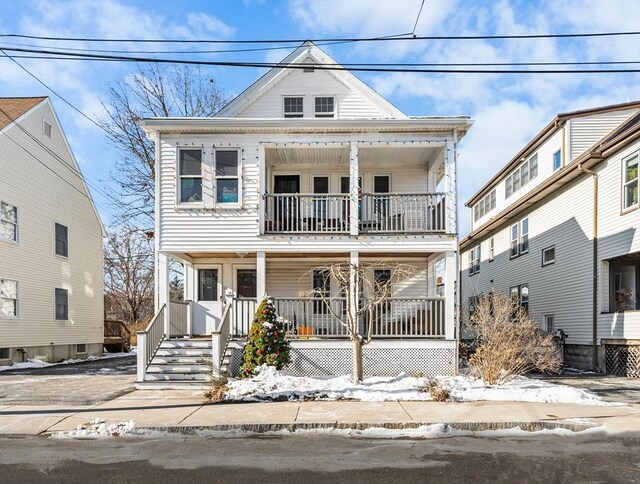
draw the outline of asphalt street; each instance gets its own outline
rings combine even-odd
[[[0,483],[141,483],[145,482],[182,483],[216,482],[279,483],[317,482],[322,483],[383,483],[442,482],[446,483],[483,482],[511,483],[518,482],[588,482],[631,483],[640,482],[640,435],[629,435],[613,438],[597,434],[570,436],[543,435],[515,437],[454,437],[425,440],[373,440],[321,435],[247,437],[243,438],[217,438],[184,435],[164,438],[125,438],[94,441],[55,440],[42,437],[0,438]]]

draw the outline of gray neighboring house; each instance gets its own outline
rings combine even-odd
[[[460,244],[460,291],[463,314],[469,315],[477,296],[495,291],[511,294],[547,332],[566,333],[565,360],[567,365],[582,368],[595,368],[616,374],[640,377],[640,218],[638,164],[640,145],[640,101],[558,115],[506,165],[465,204],[471,209],[471,232]]]
[[[103,259],[102,244],[104,229],[79,168],[48,96],[22,98],[0,98],[0,366],[35,358],[51,362],[69,358],[81,358],[91,355],[101,355],[103,350]]]

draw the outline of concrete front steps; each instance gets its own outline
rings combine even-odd
[[[140,388],[147,388],[162,389],[166,388],[177,389],[204,389],[209,386],[211,371],[211,365],[212,343],[210,339],[183,338],[163,341],[151,362],[147,370],[144,382],[138,382],[136,386]]]

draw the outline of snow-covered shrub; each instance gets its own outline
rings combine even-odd
[[[536,371],[553,373],[560,370],[562,361],[552,335],[544,333],[536,322],[529,318],[527,312],[506,295],[498,293],[491,293],[480,298],[474,306],[474,310],[469,322],[469,327],[474,337],[476,349],[469,359],[469,366],[472,374],[490,384],[502,384],[514,376]]]
[[[279,370],[284,368],[290,361],[290,344],[287,338],[283,322],[277,317],[274,305],[268,299],[263,299],[257,310],[250,329],[247,343],[244,348],[243,364],[240,370],[240,377],[250,377],[254,375],[256,368],[263,364],[274,367]]]

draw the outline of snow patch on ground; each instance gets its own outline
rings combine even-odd
[[[329,377],[298,377],[263,364],[258,375],[249,379],[229,380],[226,401],[296,400],[306,399],[323,400],[340,400],[351,399],[363,401],[428,401],[432,399],[428,391],[423,390],[430,380],[434,380],[450,392],[450,400],[455,401],[515,401],[545,403],[562,403],[592,405],[611,405],[592,393],[572,387],[519,376],[502,385],[487,385],[483,382],[466,375],[454,376],[440,376],[432,379],[401,374],[396,377],[369,377],[360,385],[353,385],[348,375]]]
[[[147,431],[137,429],[133,420],[125,421],[117,423],[108,424],[100,418],[93,420],[86,426],[79,425],[75,430],[58,432],[49,436],[54,439],[88,439],[92,440],[138,435],[147,435]]]
[[[90,361],[94,361],[115,358],[136,355],[135,350],[127,353],[105,353],[101,358],[90,354],[87,358],[81,359],[70,359],[55,363],[50,363],[35,359],[29,359],[25,362],[21,362],[13,363],[13,365],[4,366],[0,366],[0,372],[10,370],[30,369],[34,369],[58,365],[63,365],[80,363]]]

